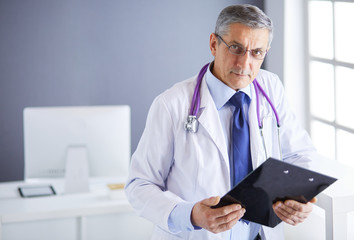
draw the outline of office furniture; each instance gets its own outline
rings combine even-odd
[[[137,240],[150,239],[153,227],[151,223],[135,215],[126,198],[123,190],[110,191],[105,184],[117,182],[113,179],[90,179],[90,192],[64,195],[63,191],[64,185],[63,180],[48,180],[44,179],[37,182],[22,182],[0,183],[0,240],[35,239],[67,240],[120,239],[128,239]],[[335,161],[325,160],[316,161],[312,169],[337,178],[337,182],[318,195],[318,201],[316,205],[325,210],[326,240],[349,240],[347,214],[354,211],[354,170]],[[21,198],[17,190],[17,186],[41,184],[48,184],[52,184],[59,195],[55,196],[26,199]]]
[[[318,200],[317,205],[325,210],[326,238],[326,240],[344,240],[348,239],[348,214],[354,211],[354,167],[346,166],[337,161],[322,159],[314,162],[313,169],[331,176],[338,178],[337,182],[318,195]]]
[[[109,190],[106,186],[107,183],[114,183],[115,179],[90,179],[90,191],[85,193],[63,194],[63,189],[64,183],[63,179],[51,180],[42,180],[27,182],[22,182],[0,183],[0,240],[34,239],[39,240],[43,239],[60,240],[64,239],[68,240],[119,239],[132,239],[137,240],[150,239],[153,227],[151,223],[146,220],[139,217],[134,213],[126,198],[123,190]],[[59,195],[46,197],[26,198],[28,199],[21,198],[17,190],[17,186],[29,185],[48,184],[52,184]]]

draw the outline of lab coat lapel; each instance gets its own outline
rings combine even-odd
[[[201,102],[200,106],[201,110],[201,113],[198,120],[201,126],[202,125],[208,133],[219,150],[220,151],[228,169],[229,169],[229,164],[227,146],[223,131],[216,106],[210,93],[204,77],[201,85],[200,92]]]
[[[252,100],[250,104],[248,115],[250,136],[250,146],[252,161],[253,169],[257,168],[265,159],[265,155],[263,145],[262,139],[260,135],[260,132],[258,124],[257,111],[257,103],[255,91],[254,86],[255,85],[251,84],[251,90]],[[260,107],[262,110],[262,102],[260,97]]]

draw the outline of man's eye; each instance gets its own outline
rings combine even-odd
[[[245,50],[243,47],[236,45],[232,45],[231,44],[230,49],[233,53],[238,55],[243,54],[244,54]]]
[[[230,48],[234,50],[239,50],[243,48],[237,45],[231,45]]]
[[[252,54],[255,56],[258,56],[261,55],[259,56],[263,55],[263,51],[261,50],[252,50]]]

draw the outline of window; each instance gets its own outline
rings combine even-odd
[[[353,0],[349,1],[323,0],[308,0],[308,42],[309,96],[310,104],[309,109],[311,136],[320,154],[332,159],[335,159],[346,164],[354,166],[354,69],[354,4]]]

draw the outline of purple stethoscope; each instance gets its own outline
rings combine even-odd
[[[197,79],[197,83],[195,88],[189,114],[185,123],[185,130],[192,133],[196,133],[198,130],[198,126],[199,124],[197,118],[198,113],[200,106],[200,88],[202,80],[209,66],[209,62],[201,69],[198,75]],[[263,126],[262,122],[260,118],[259,101],[259,93],[260,91],[271,107],[275,116],[277,124],[278,136],[278,143],[280,155],[280,159],[282,159],[282,154],[280,140],[280,123],[278,114],[273,104],[268,96],[260,85],[256,79],[254,79],[253,83],[255,90],[257,107],[256,105],[257,113],[257,118],[264,149],[267,160],[268,157],[264,137],[263,130]]]

